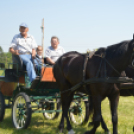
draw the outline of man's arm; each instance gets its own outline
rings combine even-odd
[[[47,63],[50,64],[54,65],[56,63],[50,58],[51,56],[51,52],[49,48],[48,47],[45,51],[45,55]]]
[[[12,54],[17,55],[19,55],[19,51],[17,50],[15,50],[11,47],[9,50]]]
[[[53,61],[53,60],[47,57],[46,56],[46,61],[51,64],[54,65],[56,63],[54,62]]]
[[[15,35],[12,40],[11,43],[10,48],[9,46],[9,50],[12,54],[16,55],[19,55],[19,51],[17,49],[17,39],[18,35]]]
[[[35,59],[36,54],[36,50],[34,49],[32,49],[32,58]]]
[[[35,59],[36,55],[36,49],[38,46],[33,36],[31,36],[32,40],[32,58]]]

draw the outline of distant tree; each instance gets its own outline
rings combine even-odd
[[[86,52],[87,53],[91,52],[88,48]]]
[[[88,49],[87,49],[86,53],[90,53],[92,51]],[[93,51],[97,51],[99,49],[97,48],[95,49],[93,49]]]
[[[6,52],[8,53],[5,53],[6,59],[6,67],[8,63],[13,63],[12,62],[12,54],[10,52]],[[12,66],[11,64],[9,65]]]
[[[0,47],[0,61],[1,63],[5,63],[6,57],[1,46]]]
[[[0,47],[0,54],[3,53],[3,50],[1,46]]]
[[[0,47],[0,63],[4,63],[6,66],[7,67],[8,67],[8,63],[12,63],[12,56],[10,52],[3,52],[3,50],[1,46]]]

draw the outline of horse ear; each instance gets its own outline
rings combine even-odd
[[[133,41],[134,39],[134,32],[133,34]]]

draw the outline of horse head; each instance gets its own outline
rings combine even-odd
[[[106,50],[106,56],[105,56],[107,60],[119,73],[126,69],[126,67],[132,63],[132,61],[134,66],[134,36],[133,34],[133,39],[129,40],[127,40],[117,43],[113,45],[108,46]],[[108,70],[111,72],[110,69],[111,71],[110,66]]]

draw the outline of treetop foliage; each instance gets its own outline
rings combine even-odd
[[[7,63],[11,63],[12,61],[12,56],[10,52],[3,52],[3,50],[1,46],[0,47],[0,63],[3,63],[7,65]]]

